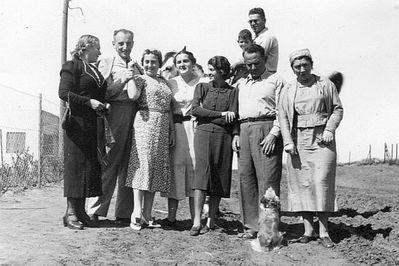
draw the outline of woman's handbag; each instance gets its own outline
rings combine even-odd
[[[71,122],[72,118],[71,115],[72,117],[69,101],[70,101],[69,96],[69,91],[68,93],[68,101],[66,103],[66,108],[61,120],[61,125],[64,130],[67,129]]]

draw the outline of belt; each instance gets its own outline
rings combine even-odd
[[[179,114],[175,114],[174,113],[173,118],[174,123],[181,123],[185,121],[189,121],[191,120],[191,116],[184,116]]]
[[[250,117],[239,120],[240,125],[242,123],[252,122],[265,121],[273,121],[277,118],[274,116],[262,116],[260,117]]]

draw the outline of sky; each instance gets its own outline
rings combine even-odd
[[[199,63],[205,67],[208,59],[215,55],[225,55],[233,64],[242,56],[236,42],[238,31],[248,27],[248,10],[254,7],[261,7],[265,9],[268,27],[278,38],[280,51],[278,73],[289,82],[293,77],[288,60],[289,53],[296,49],[309,48],[313,56],[315,73],[326,75],[335,70],[342,71],[345,79],[341,94],[344,110],[344,118],[336,133],[339,162],[347,162],[351,153],[351,161],[365,159],[371,144],[373,157],[383,158],[383,143],[394,144],[399,143],[399,104],[399,30],[399,0],[274,0],[253,1],[231,0],[227,1],[215,0],[176,0],[172,1],[156,0],[71,0],[68,19],[68,51],[72,50],[78,38],[83,34],[92,34],[100,38],[102,57],[113,55],[112,34],[115,29],[124,28],[131,29],[135,34],[135,44],[132,54],[133,58],[140,60],[142,51],[147,48],[158,48],[164,53],[173,50],[178,51],[184,47],[193,52]],[[61,48],[62,0],[0,0],[0,84],[34,95],[40,93],[54,107],[59,101],[57,94],[61,61]],[[3,101],[8,99],[4,92]]]

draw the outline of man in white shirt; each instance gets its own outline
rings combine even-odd
[[[263,47],[265,51],[266,61],[266,70],[271,74],[276,73],[278,64],[279,51],[277,38],[275,37],[265,25],[266,23],[266,19],[264,11],[262,8],[254,8],[249,11],[249,23],[251,28],[255,34],[254,43],[259,45]]]
[[[282,157],[283,145],[277,115],[277,103],[280,92],[285,82],[275,74],[271,74],[266,71],[264,49],[260,46],[256,44],[252,44],[245,48],[243,53],[244,61],[248,69],[249,73],[248,77],[240,79],[237,83],[237,87],[239,92],[238,100],[239,120],[239,126],[234,129],[232,147],[238,154],[240,190],[240,197],[241,217],[245,232],[239,236],[248,239],[255,238],[258,230],[259,208],[260,199],[267,189],[271,187],[275,190],[276,194],[280,195],[280,184],[282,169]]]
[[[116,52],[115,56],[101,60],[98,67],[108,84],[106,95],[106,100],[110,103],[111,108],[108,119],[115,142],[108,155],[107,165],[102,176],[102,185],[103,195],[99,197],[89,198],[88,205],[88,213],[92,220],[97,221],[100,215],[106,218],[115,187],[118,180],[118,186],[115,210],[115,222],[121,224],[129,224],[131,215],[133,208],[133,199],[132,188],[125,187],[125,183],[130,152],[132,144],[132,129],[137,107],[129,98],[127,93],[128,81],[133,79],[134,75],[142,74],[142,70],[138,64],[131,60],[130,56],[134,43],[134,35],[132,31],[124,29],[115,30],[112,43]]]

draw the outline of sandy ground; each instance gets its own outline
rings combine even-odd
[[[219,225],[226,229],[225,233],[213,232],[195,237],[189,236],[190,223],[187,206],[187,202],[182,202],[178,214],[178,229],[144,229],[138,232],[126,227],[118,227],[110,221],[114,219],[112,208],[106,220],[102,220],[100,228],[90,228],[80,231],[74,231],[63,227],[61,218],[65,211],[65,200],[62,196],[62,185],[55,185],[18,193],[8,192],[0,197],[0,265],[355,265],[364,264],[387,265],[399,265],[399,166],[376,165],[378,166],[346,166],[338,168],[337,179],[337,193],[340,210],[330,220],[331,237],[336,244],[333,249],[326,249],[316,242],[305,244],[290,244],[278,250],[264,253],[259,253],[252,250],[248,241],[237,238],[237,234],[240,229],[237,184],[236,175],[233,179],[232,198],[222,201],[221,208],[223,215],[218,221]],[[303,232],[302,224],[299,218],[283,211],[286,195],[286,187],[284,179],[282,185],[282,229],[287,239],[299,237]],[[154,207],[154,217],[161,220],[166,214],[166,200],[157,196]]]

